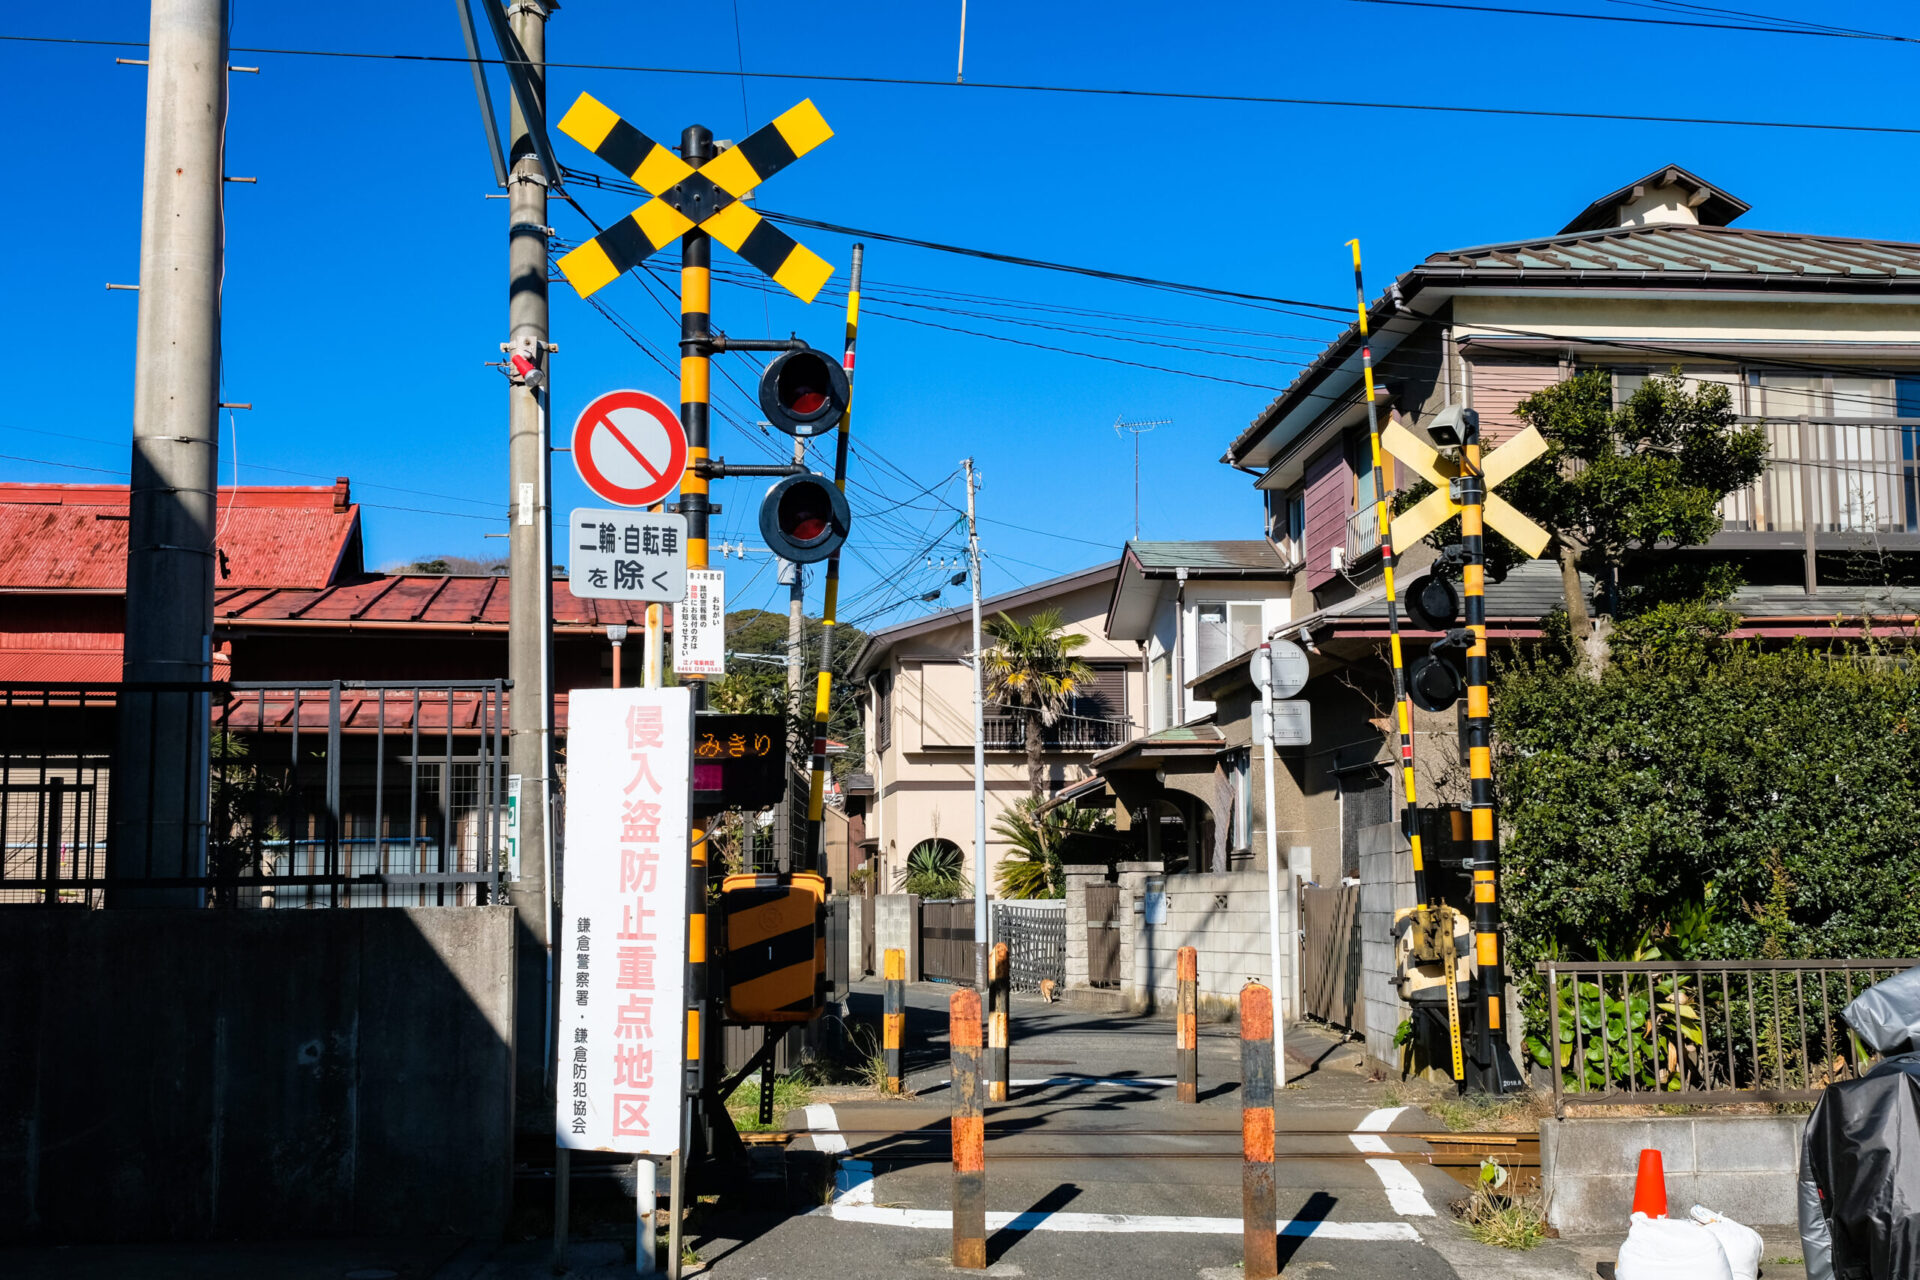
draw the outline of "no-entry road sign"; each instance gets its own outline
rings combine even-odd
[[[687,465],[687,434],[673,409],[654,395],[634,390],[620,390],[598,396],[580,413],[572,438],[572,454],[578,473],[597,497],[620,506],[645,506],[662,500],[679,485]]]

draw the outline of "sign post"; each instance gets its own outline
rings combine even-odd
[[[566,796],[568,862],[560,918],[566,978],[557,1046],[557,1142],[568,1149],[622,1152],[656,1159],[676,1156],[681,1146],[683,1036],[692,733],[692,705],[688,689],[574,690],[569,707],[570,771]]]
[[[1290,642],[1263,642],[1250,658],[1254,682],[1261,694],[1260,736],[1263,747],[1267,896],[1270,960],[1270,990],[1278,994],[1282,989],[1280,975],[1282,952],[1280,940],[1280,870],[1277,847],[1276,795],[1275,776],[1276,760],[1272,729],[1276,676],[1289,667],[1285,661],[1276,662],[1275,643],[1285,645],[1301,656],[1299,688],[1304,686],[1304,654]],[[1284,1089],[1286,1074],[1283,1041],[1284,1009],[1274,1009],[1274,1087]]]

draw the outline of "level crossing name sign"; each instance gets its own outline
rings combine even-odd
[[[687,594],[687,522],[683,515],[618,509],[574,508],[569,515],[569,587],[574,597],[667,603],[677,603]]]
[[[690,690],[683,688],[574,690],[569,705],[569,773],[566,797],[567,867],[553,957],[559,986],[556,1142],[566,1148],[669,1158],[680,1142],[685,1011],[686,934],[693,711]]]
[[[590,490],[605,502],[638,508],[662,501],[679,486],[688,463],[688,446],[685,430],[674,409],[658,397],[636,390],[617,390],[597,397],[579,414],[570,446],[576,469]]]
[[[673,670],[680,675],[723,675],[725,671],[725,575],[723,570],[696,569],[687,571],[685,595],[674,613],[673,625],[674,643]]]

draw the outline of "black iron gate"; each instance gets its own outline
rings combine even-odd
[[[1009,948],[1009,977],[1012,991],[1037,992],[1043,980],[1052,980],[1057,988],[1065,985],[1066,917],[1064,910],[1011,903],[995,903],[993,935],[996,941],[1005,941]]]
[[[1087,919],[1088,981],[1092,987],[1117,987],[1120,983],[1120,885],[1090,885],[1086,891]]]

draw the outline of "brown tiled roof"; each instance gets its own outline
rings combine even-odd
[[[407,626],[505,629],[509,613],[509,579],[504,576],[395,574],[375,576],[318,590],[279,588],[225,590],[216,593],[214,613],[217,625],[230,628],[256,624],[351,629],[357,626]],[[644,624],[646,605],[634,602],[575,598],[564,579],[552,584],[555,628],[595,628],[611,623]]]

